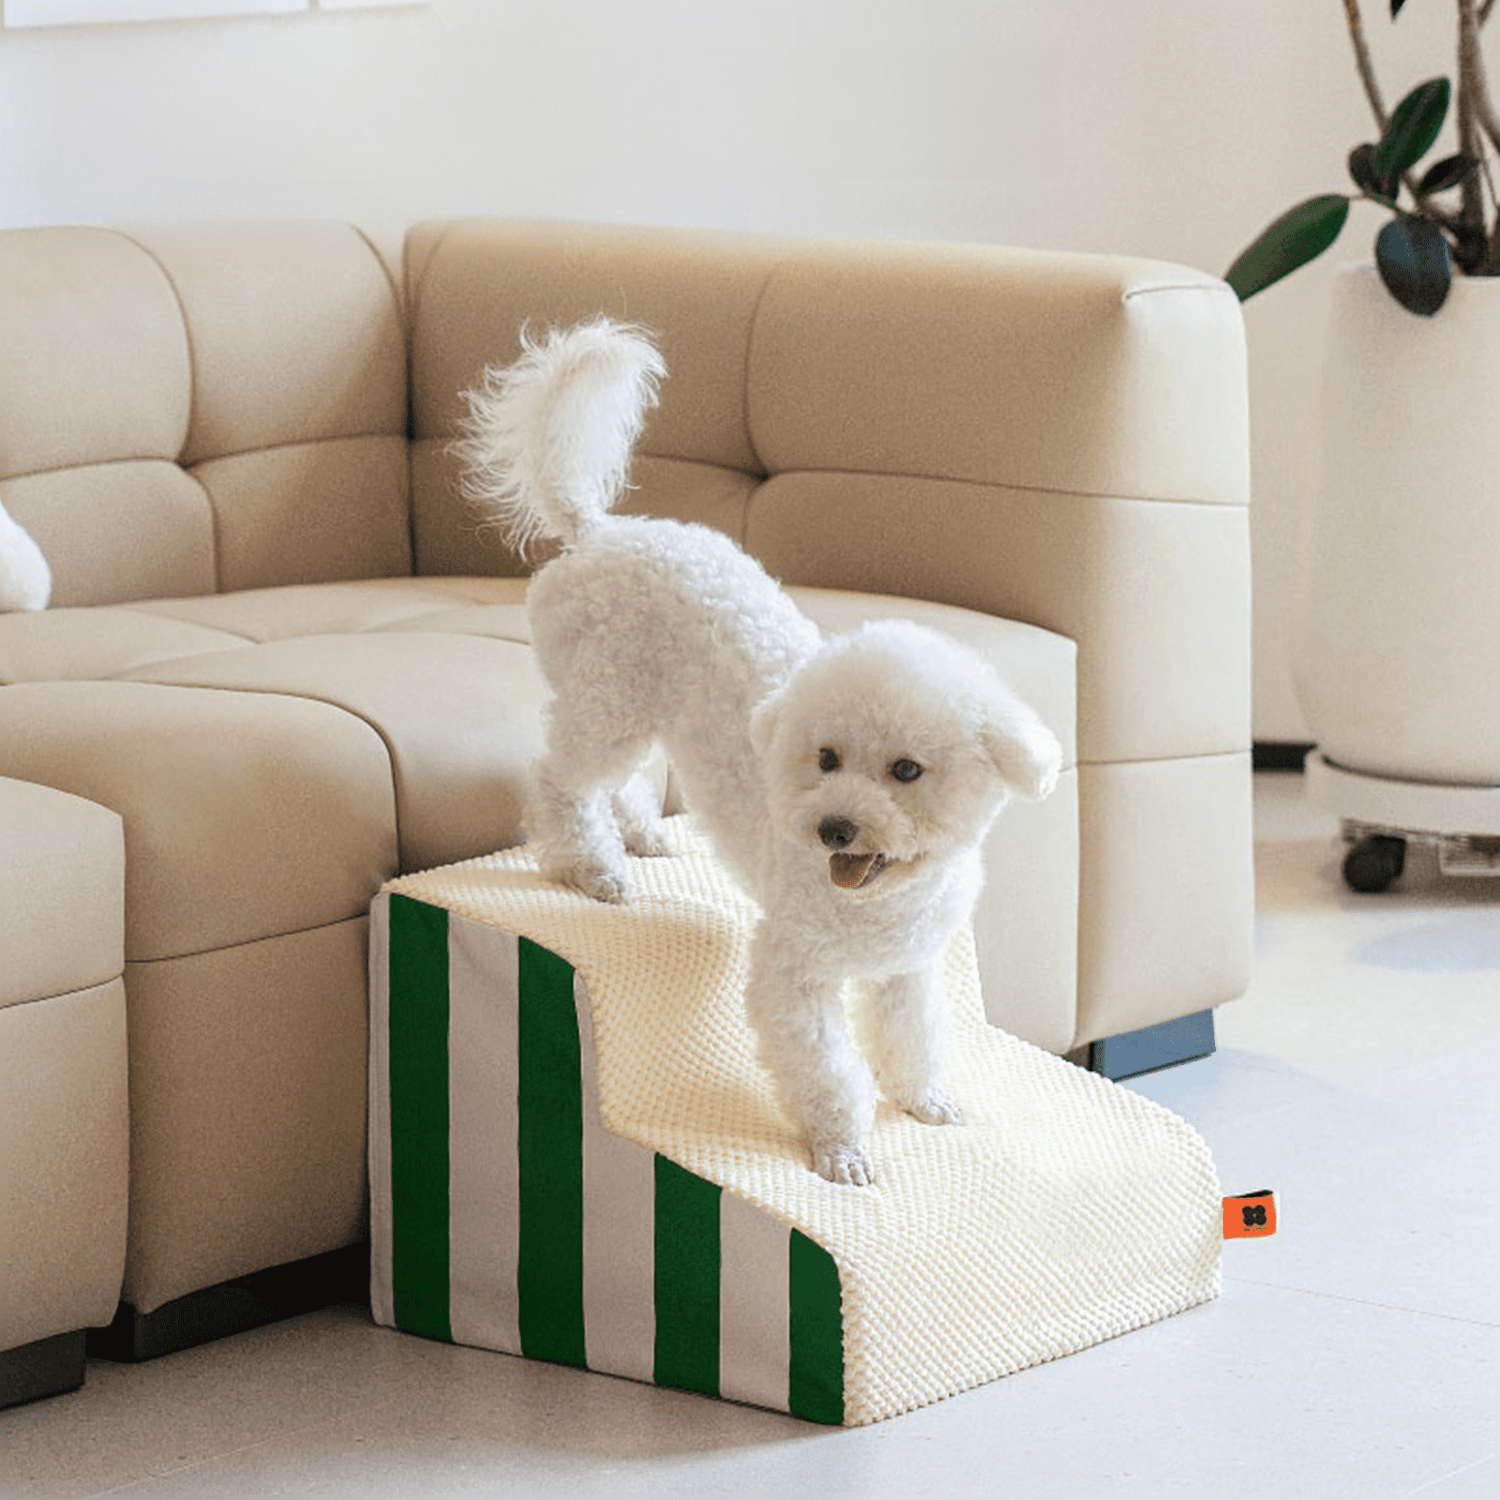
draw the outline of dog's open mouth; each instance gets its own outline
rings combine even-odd
[[[830,879],[839,887],[849,890],[860,889],[876,878],[885,867],[887,861],[884,853],[865,853],[857,854],[842,852],[831,854],[829,861]]]

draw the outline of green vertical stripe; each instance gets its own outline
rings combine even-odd
[[[790,1330],[789,1411],[814,1422],[840,1426],[844,1420],[844,1377],[841,1290],[837,1265],[830,1254],[795,1228],[789,1235],[790,1278],[789,1297]]]
[[[571,966],[548,950],[522,937],[518,942],[518,1171],[519,1251],[517,1278],[521,1345],[526,1356],[585,1367],[586,1363],[583,1305],[583,1208],[581,1055]]]
[[[388,910],[389,1019],[388,1024],[391,1155],[392,1277],[395,1321],[399,1327],[417,1334],[451,1341],[449,1308],[449,1156],[447,911],[392,893]]]
[[[659,1384],[681,1387],[717,1397],[719,1392],[720,1293],[720,1252],[719,1221],[721,1189],[658,1154],[655,1159],[654,1244],[655,1341],[653,1379]]]

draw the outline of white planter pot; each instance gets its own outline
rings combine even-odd
[[[1500,785],[1500,279],[1457,278],[1444,308],[1431,319],[1413,316],[1393,302],[1372,267],[1353,267],[1335,279],[1323,377],[1321,484],[1314,503],[1300,620],[1294,634],[1293,673],[1304,715],[1326,759],[1373,776],[1459,785]]]

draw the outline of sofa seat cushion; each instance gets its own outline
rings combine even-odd
[[[46,612],[0,615],[0,682],[10,684],[108,680],[145,664],[224,650],[240,643],[242,638],[231,632],[158,616],[138,605],[52,609]]]
[[[336,582],[0,617],[0,671],[12,709],[0,731],[0,772],[51,782],[121,811],[138,875],[131,883],[129,938],[132,960],[159,960],[349,919],[381,880],[519,843],[526,768],[540,747],[545,688],[529,651],[524,579],[443,577]],[[919,601],[798,588],[797,601],[827,630],[849,629],[871,614],[906,614],[959,635],[996,659],[1059,734],[1073,760],[1074,648],[1070,641],[1037,628]],[[1059,878],[1073,884],[1074,824],[1063,799],[1049,810],[1068,824],[1058,830]]]
[[[470,632],[523,642],[529,639],[524,616],[525,578],[425,578],[401,577],[244,590],[236,593],[154,601],[134,607],[157,618],[231,633],[251,643],[327,634],[358,634],[376,631],[445,629],[445,620],[456,612],[470,613]]]
[[[0,683],[112,679],[155,664],[228,651],[262,642],[329,633],[347,634],[371,631],[453,629],[525,642],[524,579],[415,579],[410,577],[278,587],[116,605],[0,615]]]
[[[436,631],[377,632],[293,637],[155,665],[130,673],[131,680],[313,700],[339,708],[379,734],[389,758],[401,868],[410,870],[519,841],[524,770],[539,749],[543,685],[527,646],[508,640]]]
[[[297,697],[194,689],[141,681],[26,683],[6,689],[0,723],[0,774],[70,792],[118,812],[125,828],[125,956],[134,962],[172,958],[351,919],[366,909],[370,891],[395,868],[395,818],[389,756],[371,727],[329,705]]]
[[[402,867],[413,868],[514,843],[520,835],[520,786],[525,765],[537,748],[540,687],[524,639],[524,580],[395,579],[272,588],[221,595],[0,617],[0,680],[31,685],[135,683],[313,700],[340,710],[374,731],[370,746],[384,745],[388,766],[373,780],[357,754],[351,760],[347,790],[377,821],[387,815],[393,793]],[[225,813],[248,810],[234,792],[236,757],[217,736],[227,704],[200,716],[195,708],[179,710],[191,726],[173,731],[179,747],[217,745]],[[64,715],[83,744],[71,740],[67,758],[95,756],[115,731],[107,711],[91,725],[73,720],[79,699]],[[339,899],[336,913],[315,902],[318,920],[342,919],[363,908],[373,887],[363,884],[354,902]],[[238,941],[308,925],[281,912],[269,926],[235,934]],[[165,707],[199,700],[131,697],[133,707],[153,702],[163,705],[163,728],[180,712]],[[393,861],[378,870],[351,856],[362,882],[377,881],[396,871]],[[39,774],[33,757],[0,762],[17,775]],[[283,710],[261,703],[268,747],[276,743],[271,725]],[[371,789],[379,784],[387,813],[373,811]],[[286,743],[288,777],[297,730]],[[138,727],[150,737],[150,711]],[[187,952],[172,938],[165,952]],[[118,795],[135,802],[134,794],[121,785]],[[86,774],[76,790],[95,782]]]

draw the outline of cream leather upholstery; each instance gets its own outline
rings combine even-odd
[[[123,983],[124,864],[120,817],[101,806],[37,785],[0,777],[0,910],[4,910],[4,961],[0,965],[0,1351],[16,1348],[109,1320],[119,1296],[124,1265],[128,1160],[125,997]]]
[[[413,228],[398,273],[352,228],[316,223],[0,233],[0,502],[41,544],[55,575],[52,611],[0,617],[0,775],[69,792],[123,818],[127,876],[121,905],[130,1042],[130,1227],[122,1294],[142,1314],[207,1285],[356,1241],[364,1232],[364,950],[367,904],[383,879],[513,844],[542,693],[526,644],[523,567],[459,500],[447,450],[465,386],[515,352],[518,327],[610,312],[658,331],[672,375],[646,433],[632,506],[716,524],[749,546],[830,629],[879,612],[914,614],[980,643],[1059,730],[1069,765],[1058,795],[997,825],[977,932],[989,1018],[1054,1052],[1221,1003],[1245,988],[1250,927],[1246,396],[1239,305],[1222,283],[1173,266],[975,247],[816,243],[770,237],[462,220]],[[46,958],[54,933],[25,939],[28,965]]]

